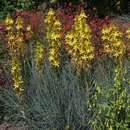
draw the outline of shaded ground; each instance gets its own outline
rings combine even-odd
[[[22,128],[18,128],[13,126],[6,123],[5,123],[1,125],[0,126],[0,130],[25,130],[27,129],[20,127]]]

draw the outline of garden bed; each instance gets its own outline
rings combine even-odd
[[[96,13],[96,9],[92,10],[95,12],[87,12],[82,5],[78,5],[66,4],[66,5],[57,9],[53,8],[49,8],[46,12],[34,11],[18,11],[10,15],[9,13],[1,25],[0,40],[2,46],[0,52],[2,55],[0,64],[1,63],[0,82],[1,82],[0,95],[1,107],[4,114],[3,117],[2,122],[11,122],[9,123],[5,123],[0,126],[0,129],[17,130],[24,130],[24,128],[18,127],[14,127],[17,125],[23,124],[31,130],[102,130],[129,130],[130,118],[130,39],[130,24],[129,20],[114,17],[106,16],[103,18],[99,18]],[[15,126],[9,124],[15,124]]]

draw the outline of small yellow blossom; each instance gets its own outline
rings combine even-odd
[[[32,29],[31,25],[28,25],[26,29],[29,33],[30,31],[31,33]]]
[[[14,21],[9,14],[8,14],[5,20],[6,30],[9,30],[7,31],[12,30],[14,22]]]
[[[27,25],[26,30],[28,34],[29,32],[30,37],[31,37],[33,33],[32,28],[32,26],[31,25]]]
[[[18,16],[15,23],[16,27],[16,28],[18,31],[22,29],[23,27],[23,21],[21,16]]]
[[[54,16],[55,14],[55,12],[51,7],[48,12],[48,16]]]

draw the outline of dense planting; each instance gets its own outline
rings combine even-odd
[[[14,14],[8,15],[2,24],[1,29],[1,36],[0,40],[2,45],[1,51],[4,55],[1,59],[3,66],[4,74],[1,75],[0,82],[2,87],[0,91],[0,98],[4,106],[3,110],[5,111],[5,120],[12,123],[25,126],[32,130],[111,130],[130,130],[130,63],[129,59],[130,53],[130,27],[129,22],[124,24],[122,21],[115,21],[107,15],[104,19],[98,18],[95,13],[91,14],[86,11],[82,5],[78,5],[74,6],[70,4],[55,10],[51,8],[44,14],[40,12],[33,12],[27,11],[17,12]]]

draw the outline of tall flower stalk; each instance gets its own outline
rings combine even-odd
[[[14,28],[13,29],[14,25],[14,21],[10,15],[8,14],[5,20],[6,30],[7,31],[6,35],[7,43],[7,47],[9,51],[10,55],[14,52],[15,41]]]
[[[108,100],[110,104],[109,109],[107,107],[106,110],[108,115],[111,116],[111,118],[112,119],[108,121],[106,118],[105,125],[106,123],[106,128],[113,130],[114,129],[127,129],[128,127],[126,121],[127,120],[123,118],[122,113],[125,113],[127,108],[126,107],[127,102],[126,104],[127,94],[128,96],[127,88],[124,87],[122,83],[124,79],[123,76],[123,60],[126,50],[125,41],[124,41],[122,32],[119,29],[116,24],[111,23],[110,25],[106,26],[102,29],[102,37],[101,37],[103,41],[104,45],[104,50],[108,56],[113,57],[115,61],[114,78],[114,83],[111,89],[110,88],[110,93],[108,97]],[[114,116],[112,117],[111,115],[112,115]],[[127,118],[126,116],[125,118]],[[114,123],[115,122],[117,123]]]
[[[11,60],[11,73],[13,81],[13,86],[17,96],[21,98],[22,96],[23,90],[22,86],[23,88],[23,82],[21,74],[21,66],[20,62],[16,56],[14,56]]]
[[[94,60],[94,47],[92,41],[92,33],[90,27],[86,24],[87,20],[86,22],[87,17],[84,11],[82,10],[80,14],[76,16],[75,15],[74,23],[71,30],[67,32],[65,39],[66,45],[66,49],[69,54],[70,54],[72,62],[76,67],[77,69],[82,68],[85,64],[90,62],[93,58]]]
[[[42,71],[43,67],[43,64],[45,56],[45,49],[43,45],[43,44],[38,41],[37,40],[34,50],[34,60],[36,67],[36,68],[39,72]]]
[[[15,23],[16,31],[16,37],[15,38],[16,42],[16,46],[17,54],[21,56],[25,55],[24,54],[24,45],[25,47],[24,40],[23,27],[23,20],[21,16],[18,16]]]
[[[123,34],[115,24],[111,23],[110,25],[106,26],[104,26],[104,27],[101,32],[102,32],[102,36],[101,38],[104,44],[104,50],[106,53],[107,54],[112,57],[114,57],[120,61],[123,57],[126,49],[126,47],[124,43],[123,36]]]
[[[16,20],[16,22],[12,19],[10,15],[8,15],[5,21],[7,34],[6,36],[7,40],[8,54],[9,52],[11,67],[11,73],[13,82],[13,86],[17,96],[20,98],[22,97],[23,86],[23,82],[21,72],[21,64],[19,58],[20,58],[19,56],[23,54],[23,47],[24,43],[22,30],[23,26],[23,22],[21,17],[18,17]],[[16,32],[15,30],[16,28]]]
[[[53,9],[49,9],[47,16],[45,18],[45,22],[46,30],[45,34],[46,33],[47,42],[49,47],[48,48],[48,57],[49,61],[53,66],[58,67],[60,63],[59,58],[60,60],[60,49],[62,44],[61,40],[61,36],[60,34],[62,27],[60,22],[57,18],[56,20],[55,11]]]

